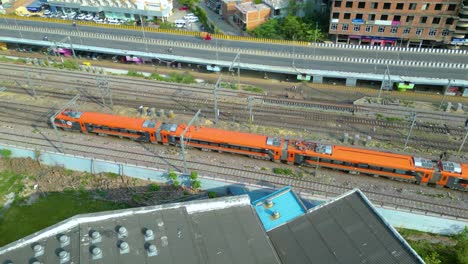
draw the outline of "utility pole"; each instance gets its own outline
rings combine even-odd
[[[459,154],[463,148],[464,145],[468,137],[468,118],[465,123],[465,129],[466,133],[464,138],[462,142],[458,151]]]
[[[253,111],[253,101],[255,98],[254,96],[250,96],[247,98],[249,110],[249,123],[252,124],[254,120]]]
[[[55,124],[55,117],[67,108],[72,107],[76,110],[76,101],[80,98],[80,94],[78,94],[59,109],[55,114],[51,116],[49,120],[54,130],[56,136],[59,140],[60,146],[61,147],[57,149],[61,152],[64,153],[61,149],[63,148],[63,142],[58,132],[58,130]]]
[[[222,76],[220,72],[219,77],[216,83],[213,91],[214,99],[214,106],[215,124],[217,124],[218,123],[219,109],[218,110],[217,93],[217,89],[220,88],[221,78]]]
[[[318,26],[318,22],[316,21],[315,35],[314,40],[314,58],[316,55],[317,39]]]
[[[386,65],[386,72],[385,70],[381,86],[378,95],[378,99],[379,97],[380,99],[383,88],[385,88],[387,90],[392,87],[390,86],[392,85],[390,73],[388,65]]]
[[[407,137],[405,143],[404,149],[408,148],[407,147],[408,142],[412,132],[414,126],[416,122],[416,119],[417,115],[414,111],[411,115],[412,119],[412,121],[410,129]]]
[[[185,129],[182,133],[180,137],[180,141],[182,153],[183,158],[184,172],[184,173],[188,173],[186,158],[185,145],[184,137],[190,126],[197,120],[201,111],[200,108],[197,112],[187,125]]]
[[[31,78],[30,71],[26,70],[25,72],[25,76],[27,80],[26,84],[28,89],[31,89],[34,97],[36,97],[36,94],[35,87],[32,83]]]
[[[145,49],[147,53],[148,51],[148,44],[146,40],[146,37],[144,28],[144,24],[143,19],[141,15],[139,15],[140,19],[140,23],[142,31],[143,39],[143,40],[145,44]]]
[[[449,88],[452,81],[450,78],[448,81],[447,87],[446,85],[443,93],[443,97],[439,107],[439,109],[441,109],[443,105],[443,103],[446,97],[446,93],[448,89]]]
[[[109,99],[109,108],[112,109],[113,109],[113,105],[112,94],[110,88],[109,82],[107,77],[105,76],[101,77],[97,77],[96,79],[96,83],[98,87],[101,97],[103,106],[105,107],[106,105],[106,97],[110,98]]]
[[[237,61],[238,65],[238,69],[237,73],[238,77],[238,89],[240,89],[240,53],[237,53],[237,54],[231,64],[229,68],[229,71],[232,72],[232,68],[233,68],[235,62]]]

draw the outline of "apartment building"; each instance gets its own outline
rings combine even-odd
[[[264,4],[255,4],[251,2],[241,3],[236,5],[236,11],[233,17],[233,22],[243,30],[249,30],[254,28],[261,24],[265,23],[269,19],[271,12],[271,8]]]
[[[454,33],[458,24],[458,16],[461,6],[461,0],[412,0],[408,1],[402,0],[334,0],[331,4],[330,25],[329,34],[334,37],[335,42],[366,45],[389,46],[406,46],[410,47],[433,46],[440,46],[446,44],[450,44]]]
[[[464,48],[468,48],[468,0],[464,0],[460,9],[459,14],[459,19],[456,25],[451,44],[454,45],[459,46],[463,46]]]

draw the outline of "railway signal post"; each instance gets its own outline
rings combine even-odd
[[[185,143],[184,138],[185,134],[188,130],[191,125],[197,120],[201,111],[200,108],[197,112],[187,125],[185,129],[182,133],[180,137],[181,150],[182,152],[183,159],[184,173],[188,173],[187,163],[186,160]]]

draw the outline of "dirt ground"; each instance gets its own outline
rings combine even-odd
[[[91,193],[96,199],[100,199],[117,202],[127,203],[134,206],[142,206],[153,205],[171,201],[175,201],[191,195],[203,194],[198,191],[193,189],[181,186],[176,187],[172,185],[156,184],[153,182],[110,173],[91,174],[89,173],[69,170],[59,167],[45,166],[34,160],[21,158],[15,158],[13,159],[0,159],[0,171],[12,171],[17,174],[21,175],[20,179],[22,187],[20,192],[14,194],[19,198],[27,198],[29,203],[39,195],[51,192],[76,191],[86,191]]]

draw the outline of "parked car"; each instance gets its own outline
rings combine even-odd
[[[59,17],[62,19],[68,19],[68,15],[67,14],[63,14]]]
[[[84,20],[89,21],[93,20],[94,18],[95,17],[91,14],[89,14],[85,16]]]
[[[187,20],[189,22],[193,22],[191,23],[195,22],[198,22],[199,21],[198,17],[188,17]]]
[[[49,10],[45,10],[43,13],[43,15],[44,15],[48,16],[52,14],[53,13]]]
[[[75,12],[70,12],[72,13],[68,13],[67,16],[68,19],[74,19],[76,17],[77,13]]]
[[[180,9],[179,10],[183,11],[184,10],[188,10],[190,9],[186,6],[182,6],[178,8]]]
[[[181,28],[185,26],[187,21],[183,19],[177,19],[179,20],[175,20],[175,25],[177,28]]]
[[[78,20],[83,20],[86,16],[86,14],[82,13],[80,14],[75,18]]]

